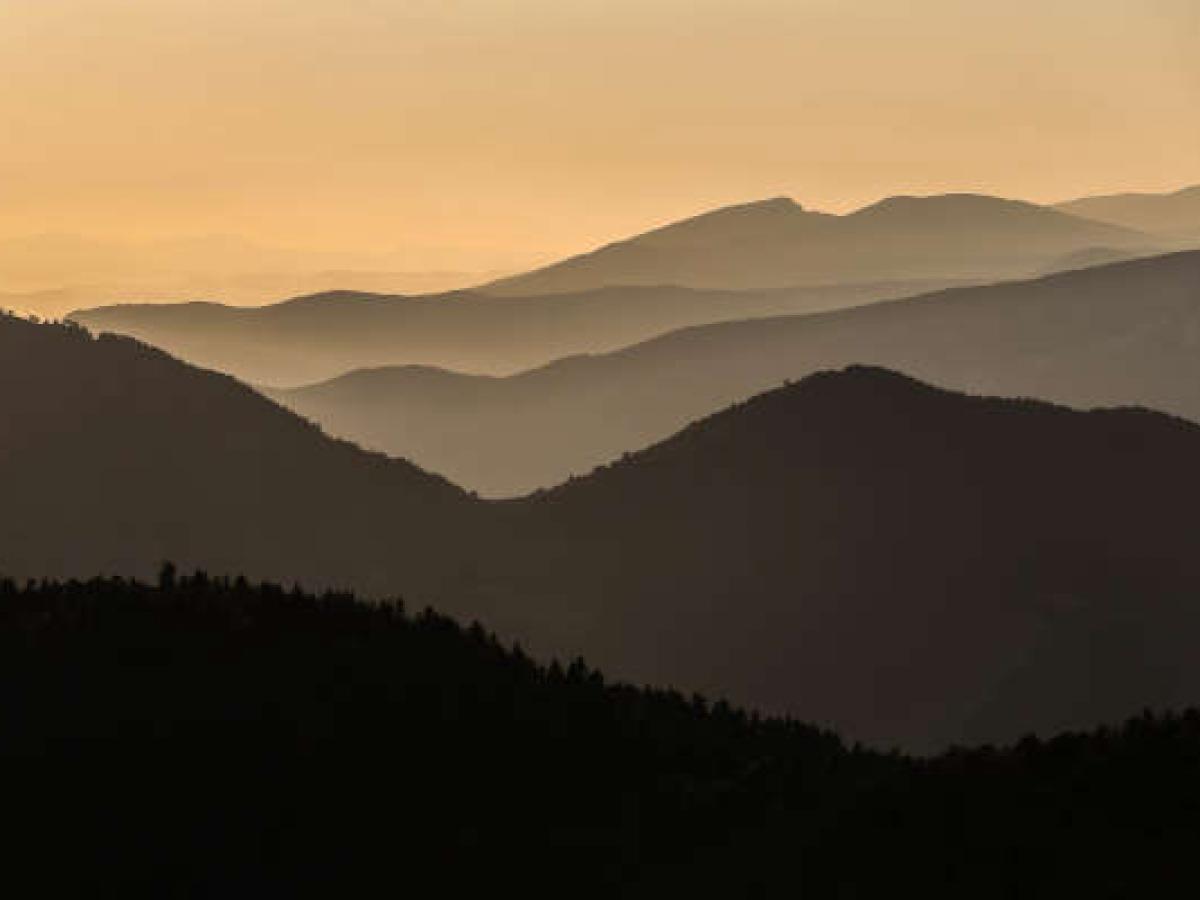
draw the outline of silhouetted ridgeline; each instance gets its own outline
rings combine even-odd
[[[951,285],[1023,277],[1077,264],[1079,254],[1137,255],[1176,249],[1176,241],[1026,203],[974,194],[891,198],[844,216],[808,211],[786,197],[718,209],[545,267],[472,290],[422,297],[383,296],[343,291],[301,298],[258,309],[232,308],[212,303],[113,306],[74,312],[70,317],[95,330],[122,332],[163,348],[192,363],[228,372],[252,383],[286,387],[335,377],[351,370],[390,365],[432,366],[488,375],[508,374],[572,355],[609,351],[669,330],[706,323],[843,308],[882,299],[909,296]],[[884,362],[870,357],[851,361]]]
[[[35,325],[17,318],[0,316],[0,492],[9,515],[0,523],[0,568],[18,575],[80,575],[96,572],[141,574],[148,559],[172,558],[185,565],[327,584],[358,570],[356,585],[386,591],[390,579],[373,576],[382,564],[393,574],[411,559],[446,560],[457,553],[444,538],[451,519],[461,534],[466,495],[439,476],[325,436],[320,430],[230,377],[185,366],[165,353],[124,337],[105,335],[94,339],[78,325]]]
[[[167,566],[157,587],[120,580],[18,585],[0,579],[0,763],[5,770],[6,878],[35,875],[40,893],[166,896],[370,896],[434,890],[447,897],[516,889],[525,896],[738,897],[790,894],[872,898],[900,890],[928,897],[1134,896],[1168,883],[1178,890],[1197,879],[1190,860],[1200,829],[1200,714],[1137,719],[1118,729],[950,754],[922,762],[846,748],[835,736],[792,722],[751,717],[723,703],[608,683],[584,663],[539,665],[473,625],[469,630],[430,612],[410,616],[395,604],[365,605],[344,594],[320,595],[199,575],[180,578]]]
[[[1082,198],[1056,205],[1059,210],[1091,219],[1160,235],[1182,237],[1200,243],[1200,184],[1169,193],[1130,193]]]
[[[1146,252],[1169,242],[1132,229],[1099,222],[1047,207],[985,195],[951,194],[924,197],[894,196],[842,216],[807,210],[786,196],[717,209],[526,273],[505,278],[483,288],[497,294],[539,294],[590,289],[602,285],[674,284],[687,286],[746,289],[788,285],[905,278],[962,278],[974,281],[1018,277],[1043,269],[1059,257],[1095,246]]]
[[[646,684],[672,684],[827,725],[855,740],[924,750],[1084,728],[1150,708],[1177,708],[1197,702],[1200,567],[1193,522],[1200,503],[1200,427],[1139,409],[1080,413],[1033,402],[966,397],[885,370],[857,367],[813,376],[718,413],[611,467],[518,502],[483,503],[411,465],[340,443],[226,376],[197,370],[127,339],[92,339],[77,329],[0,321],[0,569],[18,577],[143,574],[152,560],[323,587],[344,586],[372,596],[400,593],[464,619],[478,618],[539,654],[583,655],[617,677]]]
[[[513,496],[555,483],[665,438],[697,419],[790,379],[855,363],[891,367],[948,388],[1005,396],[1027,396],[1082,407],[1140,404],[1200,421],[1200,254],[1192,251],[1026,281],[953,290],[830,313],[725,323],[685,329],[609,354],[571,358],[503,379],[408,367],[359,371],[307,388],[271,392],[271,396],[339,436],[430,467],[463,486],[491,496]],[[1074,267],[1094,260],[1090,258],[1062,263]]]
[[[305,383],[369,366],[402,364],[442,366],[469,372],[504,375],[574,354],[611,350],[685,325],[840,308],[887,298],[905,296],[959,283],[942,278],[752,291],[697,290],[671,286],[605,287],[566,295],[498,298],[471,291],[412,297],[337,291],[298,298],[259,308],[241,308],[212,303],[118,305],[74,312],[70,318],[96,331],[110,331],[136,337],[195,364],[227,372],[251,383],[277,386]]]

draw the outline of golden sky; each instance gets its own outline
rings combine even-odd
[[[567,253],[716,205],[785,193],[816,209],[845,210],[891,193],[975,190],[1044,201],[1123,189],[1162,190],[1200,182],[1200,6],[1197,0],[512,0],[0,0],[0,238],[50,231],[126,239],[218,233],[304,248],[389,250],[407,248],[485,268],[507,255]]]

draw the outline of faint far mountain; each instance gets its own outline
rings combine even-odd
[[[674,284],[700,288],[755,289],[804,284],[943,278],[978,281],[1021,276],[1046,267],[1060,256],[1098,246],[1147,251],[1163,246],[1163,241],[1132,229],[1088,220],[1034,204],[979,195],[954,194],[926,197],[893,197],[844,216],[806,210],[788,197],[723,208],[663,227],[533,271],[488,284],[482,289],[497,295],[552,293],[584,290],[606,285]]]
[[[669,286],[603,288],[566,295],[500,298],[468,291],[422,296],[375,295],[350,291],[327,292],[254,309],[203,303],[167,305],[124,305],[73,312],[70,318],[92,329],[126,334],[160,347],[193,364],[228,372],[250,382],[277,386],[307,383],[364,367],[403,364],[429,365],[488,374],[505,374],[544,364],[563,355],[608,351],[680,327],[711,322],[840,308],[929,290],[952,283],[937,280],[855,284],[747,292],[703,291]]]
[[[0,572],[14,578],[151,573],[165,558],[189,568],[404,596],[415,609],[429,603],[466,621],[477,619],[540,654],[584,655],[615,677],[693,690],[835,726],[853,739],[927,749],[953,742],[995,741],[1120,719],[1145,707],[1175,708],[1197,699],[1200,572],[1193,525],[1200,502],[1200,426],[1136,409],[1082,414],[1037,403],[969,398],[870,367],[821,374],[718,413],[605,470],[521,501],[476,502],[437,476],[334,440],[229,377],[194,369],[132,340],[0,318]]]
[[[311,382],[369,366],[422,365],[490,375],[509,374],[573,354],[605,352],[677,328],[722,321],[836,309],[948,287],[1076,267],[1097,253],[1139,255],[1154,252],[1163,239],[1020,202],[973,195],[947,195],[935,197],[894,197],[843,217],[807,211],[785,197],[717,210],[543,269],[472,290],[420,296],[381,295],[349,290],[321,292],[254,311],[211,303],[180,304],[162,309],[133,303],[78,310],[70,317],[92,328],[132,335],[199,365],[231,373],[247,381],[279,387]]]
[[[959,289],[828,313],[723,323],[686,329],[608,354],[569,358],[501,380],[409,367],[360,371],[301,389],[271,392],[274,398],[335,433],[369,447],[414,460],[488,496],[510,496],[553,484],[661,439],[695,419],[754,394],[821,369],[862,362],[898,368],[943,385],[980,392],[1037,397],[1081,407],[1121,404],[1144,404],[1200,421],[1200,252],[1189,252],[1060,274],[1031,281]]]
[[[452,290],[502,275],[529,263],[528,255],[506,266],[487,266],[487,270],[461,271],[442,265],[431,266],[420,262],[426,256],[447,261],[454,257],[450,250],[415,250],[408,253],[312,251],[266,245],[234,236],[218,235],[139,242],[104,240],[68,234],[44,234],[0,240],[0,307],[45,317],[59,317],[77,308],[118,303],[171,303],[199,299],[242,305],[259,305],[298,295],[334,289],[411,293]]]
[[[48,233],[0,240],[0,277],[7,291],[51,290],[73,285],[125,283],[132,287],[166,278],[181,281],[197,275],[219,278],[254,272],[296,272],[346,267],[363,255],[305,252],[262,244],[232,235],[211,235],[162,239],[142,242],[110,240],[71,234]]]
[[[1056,208],[1065,212],[1149,233],[1200,242],[1200,185],[1169,193],[1127,193],[1083,198],[1059,204]]]
[[[309,273],[287,273],[261,272],[229,276],[203,275],[169,277],[148,281],[131,280],[125,283],[78,285],[27,291],[0,291],[0,308],[45,318],[62,318],[79,309],[100,306],[137,304],[174,305],[187,302],[186,298],[200,297],[237,307],[267,305],[282,298],[338,290],[392,293],[427,293],[451,290],[476,282],[489,273],[442,271],[400,271],[332,270]]]

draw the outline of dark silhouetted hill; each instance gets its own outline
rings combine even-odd
[[[1190,647],[1200,630],[1200,564],[1192,522],[1200,497],[1200,426],[1139,410],[1080,413],[1031,401],[980,399],[944,392],[881,369],[853,368],[816,375],[717,414],[624,461],[545,493],[497,507],[510,519],[506,558],[539,560],[515,596],[546,598],[509,624],[514,605],[506,601],[484,611],[505,632],[543,635],[534,646],[584,650],[596,662],[648,683],[679,683],[834,726],[854,739],[928,747],[951,741],[994,741],[1022,727],[1051,732],[1111,718],[1131,703],[1169,706],[1189,702],[1200,671]],[[494,576],[478,581],[481,592],[495,586]]]
[[[73,313],[70,318],[94,330],[128,334],[195,364],[223,371],[255,384],[288,385],[328,378],[362,367],[399,364],[432,365],[479,373],[507,373],[543,364],[564,355],[610,350],[687,325],[836,308],[917,293],[947,284],[925,280],[750,292],[699,291],[670,287],[606,288],[556,297],[497,298],[471,292],[409,297],[338,291],[303,297],[266,307],[243,308],[207,303],[114,306]]]
[[[356,573],[382,584],[381,565],[394,574],[411,555],[442,554],[441,529],[469,503],[465,495],[438,476],[329,438],[307,423],[228,376],[194,369],[131,339],[109,336],[94,339],[79,327],[39,325],[0,316],[0,490],[7,513],[0,528],[0,570],[13,575],[79,576],[89,572],[139,574],[156,559],[173,558],[184,564],[331,584]]]
[[[789,894],[866,898],[901,892],[936,898],[1114,896],[1180,891],[1195,881],[1190,854],[1200,822],[1200,715],[1140,716],[1119,727],[917,760],[847,748],[834,736],[797,723],[751,716],[722,702],[611,683],[584,663],[542,665],[504,646],[477,624],[468,629],[428,611],[414,616],[394,604],[364,604],[345,594],[311,595],[236,579],[176,575],[168,566],[156,587],[117,579],[19,586],[0,578],[0,761],[6,772],[6,877],[50,897],[106,893],[124,897],[361,896],[395,893],[456,897],[515,892],[527,897],[744,897]]]
[[[1056,208],[1065,212],[1144,232],[1200,243],[1200,184],[1171,193],[1130,193],[1083,198],[1059,204]]]
[[[1037,397],[1075,406],[1144,405],[1200,421],[1200,253],[1194,252],[1135,261],[1024,282],[955,290],[826,314],[727,323],[683,330],[607,355],[575,357],[505,379],[487,379],[413,368],[364,371],[299,390],[274,392],[272,396],[335,433],[376,449],[413,459],[465,486],[493,496],[514,495],[552,484],[664,438],[698,418],[751,395],[821,369],[861,362],[896,368],[946,386],[983,393]]]
[[[1140,410],[1081,414],[1031,402],[972,399],[870,367],[818,375],[717,414],[616,465],[522,501],[476,502],[436,476],[336,441],[227,377],[191,368],[128,339],[93,339],[80,329],[0,319],[0,497],[0,569],[16,578],[145,572],[167,558],[186,566],[405,596],[463,618],[481,618],[507,640],[518,638],[538,654],[583,655],[620,678],[704,692],[838,728],[852,739],[926,749],[957,741],[1001,740],[1118,720],[1142,708],[1176,708],[1195,700],[1200,565],[1192,525],[1200,494],[1200,427]]]
[[[509,295],[573,292],[609,285],[674,284],[700,288],[755,289],[792,285],[923,278],[953,278],[974,281],[1025,276],[1070,253],[1096,246],[1148,250],[1163,242],[1138,232],[1027,203],[979,195],[957,194],[926,197],[893,197],[844,216],[809,211],[785,197],[719,209],[642,234],[528,273],[503,279],[484,287],[490,293]]]

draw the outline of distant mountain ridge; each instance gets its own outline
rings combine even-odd
[[[950,387],[986,393],[1037,397],[1080,407],[1140,403],[1200,421],[1200,251],[1089,268],[1028,281],[958,289],[820,314],[724,323],[685,329],[604,355],[578,356],[499,380],[405,367],[362,371],[304,388],[270,392],[274,398],[335,433],[371,448],[413,459],[489,496],[513,495],[544,487],[643,447],[728,404],[821,369],[862,362],[897,368]]]
[[[91,328],[127,334],[161,347],[190,362],[273,387],[293,386],[336,376],[354,369],[391,365],[425,365],[490,375],[509,374],[573,354],[604,352],[678,328],[721,321],[836,309],[948,287],[1024,277],[1079,265],[1079,259],[1114,259],[1171,250],[1174,240],[1093,221],[1034,204],[979,195],[959,194],[928,197],[892,197],[845,216],[813,212],[783,197],[714,210],[522,275],[491,282],[475,290],[406,297],[337,292],[307,296],[255,311],[186,305],[179,307],[116,306],[75,311],[70,318]]]
[[[1065,212],[1137,230],[1190,240],[1195,245],[1200,243],[1200,184],[1169,193],[1127,193],[1082,198],[1058,204],[1056,208]]]
[[[970,280],[988,280],[1026,275],[1051,263],[1055,258],[1094,247],[1149,250],[1163,245],[1163,239],[1024,202],[974,194],[952,194],[926,197],[891,197],[843,216],[810,211],[786,197],[727,207],[682,220],[530,272],[486,284],[483,290],[500,295],[568,292],[604,285],[670,284],[721,289],[754,289],[803,284],[940,277]]]
[[[815,376],[719,412],[612,466],[522,501],[478,502],[436,476],[336,441],[226,376],[197,370],[125,338],[92,338],[83,330],[0,320],[0,497],[0,570],[16,578],[148,573],[168,558],[182,566],[405,597],[489,626],[539,653],[582,654],[617,677],[705,692],[836,727],[853,739],[925,749],[956,742],[1007,741],[1026,731],[1055,731],[1195,701],[1200,564],[1191,527],[1200,501],[1200,426],[1137,409],[1080,414],[1038,403],[974,398],[939,390],[887,371],[861,367]]]
[[[451,290],[516,271],[540,258],[527,256],[502,262],[498,259],[466,272],[451,264],[456,253],[435,253],[441,260],[423,258],[423,253],[303,250],[262,244],[234,235],[162,238],[140,242],[111,240],[68,234],[39,234],[0,239],[0,307],[46,317],[60,317],[75,309],[114,303],[163,303],[205,298],[235,305],[256,305],[299,294],[346,288],[383,292],[427,292]]]
[[[92,329],[126,334],[163,348],[189,362],[233,374],[246,381],[274,386],[302,384],[367,366],[402,364],[432,365],[488,374],[508,373],[536,366],[565,355],[611,350],[685,325],[844,307],[928,290],[956,282],[928,280],[825,286],[753,292],[707,291],[667,286],[598,289],[567,295],[498,298],[466,290],[437,295],[399,296],[340,291],[305,296],[260,308],[234,308],[212,303],[116,306],[72,313],[70,318]]]

